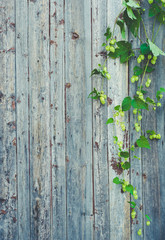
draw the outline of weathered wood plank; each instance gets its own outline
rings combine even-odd
[[[131,184],[136,188],[138,196],[138,200],[136,201],[132,196],[131,201],[137,202],[136,203],[141,210],[142,204],[142,179],[143,175],[142,168],[142,160],[137,160],[139,159],[134,158],[134,155],[141,158],[141,148],[134,148],[136,149],[134,152],[130,150],[131,161],[130,176]],[[135,83],[131,83],[131,78],[133,75],[133,68],[137,65],[137,58],[139,54],[139,51],[136,52],[136,57],[131,59],[130,63],[129,64],[129,95],[132,99],[133,98],[137,90],[137,86],[138,86],[141,80],[139,75],[139,81]],[[138,115],[134,115],[133,112],[133,108],[131,108],[130,115],[130,146],[135,145],[136,140],[140,137],[141,133],[137,133],[135,129],[135,123],[138,122]],[[131,234],[132,240],[137,239],[138,235],[137,236],[137,232],[143,225],[143,217],[139,209],[135,208],[137,215],[133,221],[131,221]],[[133,48],[137,48],[138,47],[140,43],[139,39],[135,39],[132,35],[133,34],[129,34],[129,39],[132,43]]]
[[[91,82],[89,78],[91,67],[90,60],[91,62],[91,51],[90,28],[91,24],[90,19],[90,5],[89,1],[67,1],[65,7],[65,45],[66,65],[65,82],[66,86],[65,101],[66,116],[65,114],[66,126],[66,169],[67,177],[66,175],[67,201],[67,239],[92,239],[93,231],[93,219],[92,214],[93,210],[92,191],[92,147],[91,143],[92,135],[92,118],[91,105],[90,101],[87,97],[91,89]]]
[[[93,100],[93,188],[94,212],[94,239],[110,239],[110,227],[109,223],[110,219],[109,212],[110,205],[109,200],[109,174],[107,154],[107,128],[106,124],[107,116],[107,106],[101,105],[100,101]],[[101,46],[105,39],[104,35],[107,25],[107,14],[106,16],[107,1],[98,1],[93,0],[92,3],[92,69],[97,68],[99,63],[103,64],[104,60],[105,60],[101,54],[102,48]],[[102,88],[102,80],[98,77],[94,76],[92,79],[92,89],[95,88],[99,91],[104,90],[107,94],[107,82],[105,81]]]
[[[135,155],[142,156],[142,160],[132,160],[130,181],[138,190],[138,205],[143,205],[144,214],[148,214],[152,219],[152,223],[149,228],[138,211],[138,217],[130,227],[129,197],[125,194],[120,194],[120,188],[113,184],[113,179],[117,174],[113,171],[116,151],[113,147],[113,135],[119,135],[120,140],[124,140],[124,146],[128,147],[134,143],[138,136],[133,129],[135,118],[131,114],[129,123],[127,113],[125,117],[126,127],[131,133],[129,140],[128,132],[122,133],[118,127],[106,126],[106,119],[113,116],[113,107],[121,103],[122,99],[129,94],[132,98],[135,92],[135,85],[131,85],[132,68],[137,59],[129,65],[129,79],[128,77],[128,65],[120,65],[119,61],[111,61],[106,65],[112,76],[111,80],[104,83],[105,94],[112,99],[112,104],[103,106],[99,101],[91,100],[87,98],[94,86],[101,91],[101,81],[96,77],[91,81],[89,77],[91,69],[104,62],[101,45],[105,39],[103,35],[108,25],[112,26],[118,13],[122,7],[121,0],[113,1],[102,1],[94,0],[90,1],[30,0],[7,1],[1,0],[0,7],[0,62],[0,114],[1,118],[0,135],[0,239],[4,240],[17,239],[53,239],[57,240],[84,239],[112,239],[133,240],[138,239],[137,231],[143,223],[143,239],[163,239],[165,232],[165,221],[164,158],[165,151],[164,144],[164,110],[165,99],[161,100],[163,107],[152,113],[144,113],[142,130],[153,129],[161,133],[162,138],[159,142],[151,141],[152,150],[137,151]],[[154,97],[156,92],[160,87],[164,87],[165,59],[160,56],[157,66],[157,70],[150,76],[153,81],[148,95]],[[163,28],[156,42],[163,50],[165,45]],[[152,22],[149,22],[146,12],[147,32],[151,34]],[[119,40],[120,33],[116,30],[115,34]],[[148,3],[143,1],[144,7],[148,8]],[[141,38],[145,35],[141,30]],[[134,47],[137,42],[133,41]],[[125,176],[128,180],[130,176]]]
[[[127,172],[115,171],[116,161],[118,158],[118,151],[114,145],[114,141],[113,136],[118,136],[119,141],[123,141],[123,149],[128,149],[129,145],[129,138],[128,133],[129,129],[128,116],[127,111],[124,118],[121,117],[117,118],[121,121],[125,122],[126,130],[125,132],[122,132],[120,125],[116,126],[108,126],[108,144],[109,166],[109,176],[110,198],[110,222],[109,220],[110,228],[110,238],[114,239],[123,239],[127,240],[130,239],[130,217],[129,204],[126,202],[130,200],[128,194],[121,194],[121,187],[114,184],[113,180],[117,175],[120,179],[124,177],[129,182],[129,177],[127,174]],[[114,61],[112,59],[108,65],[108,69],[112,77],[108,84],[108,95],[112,100],[112,105],[108,109],[108,117],[113,117],[113,110],[115,106],[121,104],[122,100],[128,95],[128,64],[121,64],[119,59]],[[122,8],[121,1],[116,1],[115,4],[110,1],[108,4],[107,13],[108,11],[108,25],[113,29],[114,24],[115,20]],[[115,35],[114,37],[118,40],[122,38],[118,26],[116,26]]]
[[[54,240],[60,240],[67,239],[66,232],[66,189],[65,156],[65,103],[64,99],[65,95],[65,86],[64,79],[65,75],[64,56],[65,35],[64,30],[64,24],[65,10],[64,1],[59,0],[55,2],[52,0],[50,7],[50,64],[51,94],[51,102],[50,106],[51,110],[51,133],[52,155],[52,188],[53,220],[52,218],[53,225],[52,234]]]
[[[31,239],[50,239],[51,235],[51,231],[50,218],[52,209],[51,202],[51,179],[50,170],[51,166],[50,147],[50,114],[49,77],[49,41],[50,43],[49,34],[49,1],[30,1],[29,6],[29,94],[30,116],[30,181],[31,214]]]
[[[164,211],[164,207],[160,204],[163,196],[160,197],[160,168],[164,169],[164,165],[158,165],[163,163],[159,159],[160,155],[158,152],[158,146],[160,147],[165,136],[159,141],[159,145],[156,140],[150,141],[151,149],[149,150],[142,150],[142,159],[143,173],[146,177],[147,180],[143,179],[143,207],[144,213],[149,215],[152,220],[151,226],[149,227],[146,226],[146,218],[144,224],[144,228],[143,235],[144,239],[161,239],[162,233],[160,230],[160,227],[162,224],[161,214],[160,210]],[[144,112],[144,115],[142,123],[143,125],[143,131],[146,132],[146,130],[155,130],[159,132],[161,130],[157,124],[157,118],[164,117],[159,109],[156,111]],[[164,69],[161,69],[161,76],[160,73],[160,68],[156,66],[156,70],[150,75],[152,81],[151,86],[148,90],[148,94],[147,95],[156,100],[155,95],[156,97],[156,92],[160,86],[159,80],[164,80]],[[152,39],[152,32],[153,20],[148,20],[148,11],[146,11],[145,20],[145,24],[147,33],[149,38]],[[164,35],[162,28],[162,34],[156,40],[156,44],[161,48],[163,48],[162,40]],[[158,60],[158,66],[162,66],[162,62],[163,60],[161,56]],[[147,9],[148,7],[148,3],[144,1],[143,6]],[[145,39],[144,32],[143,30],[141,33],[141,38]],[[161,176],[161,183],[165,181],[165,177]],[[163,156],[164,149],[163,147],[161,153]],[[158,29],[158,24],[156,24],[155,29]],[[164,135],[164,130],[161,134]]]
[[[15,12],[16,18],[16,96],[15,100],[17,117],[17,168],[18,172],[17,176],[18,182],[17,180],[18,192],[18,229],[19,239],[30,239],[30,207],[29,184],[29,149],[28,114],[29,109],[28,100],[28,48],[28,4],[26,0],[21,1],[16,1],[16,14]]]
[[[0,8],[1,27],[0,32],[0,58],[1,62],[0,67],[0,77],[1,81],[0,92],[0,114],[1,118],[0,133],[0,195],[0,238],[4,240],[13,239],[18,239],[17,216],[17,191],[16,186],[17,182],[16,159],[16,127],[15,104],[15,41],[15,2],[1,1]]]
[[[156,224],[159,226],[157,228],[160,235],[160,239],[163,239],[165,235],[165,190],[164,186],[165,182],[165,173],[164,175],[165,169],[164,164],[165,148],[164,144],[165,140],[165,97],[161,100],[162,106],[161,108],[157,110],[157,116],[156,114],[157,120],[157,124],[156,128],[157,132],[161,134],[162,138],[158,141],[157,150],[157,154],[156,159],[153,159],[153,161],[158,161],[159,163],[158,175],[160,190],[159,197],[160,207],[158,210],[160,213],[160,222]],[[165,89],[165,77],[164,79],[165,73],[165,67],[164,69],[165,63],[165,57],[161,56],[158,61],[157,66],[157,71],[156,78],[154,75],[153,79],[158,79],[158,81],[156,81],[156,91],[160,89],[160,87],[164,87]],[[164,32],[162,28],[159,34],[159,36],[156,42],[161,48],[161,49],[165,49],[165,30]]]

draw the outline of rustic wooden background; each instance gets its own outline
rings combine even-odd
[[[131,132],[130,138],[127,130],[124,135],[119,130],[105,124],[107,119],[112,116],[113,107],[121,102],[124,97],[128,95],[133,96],[135,89],[133,85],[129,86],[132,66],[136,63],[120,65],[118,60],[109,62],[108,67],[113,79],[104,83],[104,88],[109,98],[109,104],[102,106],[97,102],[87,98],[93,87],[101,88],[101,81],[97,78],[89,78],[92,69],[104,61],[101,44],[104,40],[104,33],[107,26],[113,26],[116,17],[122,7],[121,0],[56,0],[0,0],[0,77],[0,115],[1,119],[0,126],[0,240],[18,239],[23,240],[50,240],[93,240],[134,240],[139,239],[136,232],[139,227],[138,222],[144,227],[142,238],[146,240],[163,240],[165,235],[165,201],[164,132],[165,105],[159,110],[143,117],[143,129],[154,129],[161,133],[162,139],[158,142],[152,141],[152,150],[143,151],[142,160],[133,160],[130,175],[126,177],[136,186],[139,194],[139,206],[143,207],[144,212],[152,218],[152,225],[147,228],[140,212],[134,222],[130,224],[129,196],[120,193],[120,188],[111,183],[116,174],[112,168],[114,162],[113,133],[117,133],[127,146],[137,138],[132,131],[133,123],[132,116],[126,116],[127,127]],[[152,87],[150,91],[151,96],[155,96],[156,90],[165,86],[165,58],[160,57],[158,61],[158,70],[154,71]],[[165,44],[163,27],[156,43],[163,49]],[[146,16],[147,30],[151,34],[152,23]],[[136,45],[136,40],[129,36],[133,41],[133,45]],[[116,30],[116,37],[121,36]],[[147,1],[143,1],[144,5],[148,5]]]

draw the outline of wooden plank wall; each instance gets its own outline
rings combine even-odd
[[[96,77],[89,78],[92,69],[104,61],[102,44],[105,40],[103,35],[107,26],[112,27],[116,17],[122,7],[122,0],[55,0],[7,0],[0,0],[0,124],[0,240],[33,240],[37,239],[70,240],[134,240],[139,239],[136,232],[139,227],[138,222],[143,225],[143,240],[163,240],[165,235],[165,191],[164,156],[165,152],[164,141],[164,133],[165,103],[162,108],[151,115],[143,118],[143,129],[154,128],[162,134],[162,139],[158,142],[152,142],[152,150],[138,152],[139,156],[143,156],[141,161],[132,160],[132,168],[127,179],[137,187],[139,198],[139,204],[152,219],[152,225],[146,229],[145,223],[140,213],[132,225],[130,221],[129,197],[121,193],[120,187],[116,187],[112,182],[117,173],[113,169],[115,150],[113,146],[113,135],[117,134],[127,147],[134,142],[137,136],[132,135],[133,119],[126,114],[125,118],[127,130],[124,134],[117,128],[105,124],[107,119],[112,116],[113,107],[121,102],[124,97],[128,95],[133,96],[135,89],[130,83],[132,72],[131,68],[134,63],[121,65],[118,60],[110,61],[107,66],[112,76],[111,80],[104,83],[104,89],[109,98],[109,103],[102,107],[99,102],[86,98],[93,88],[101,89],[101,80]],[[160,57],[158,61],[158,68],[153,75],[154,80],[149,93],[154,96],[159,87],[164,87],[165,63],[165,58]],[[161,49],[165,48],[163,27],[157,42]],[[148,34],[151,32],[151,24],[146,17]],[[133,41],[135,47],[137,42],[129,35],[129,39]],[[116,30],[116,37],[120,37],[120,33]],[[128,132],[130,128],[131,134],[129,139]]]

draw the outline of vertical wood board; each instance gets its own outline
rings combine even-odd
[[[113,117],[115,106],[121,103],[124,97],[129,96],[134,97],[136,85],[131,83],[132,70],[137,60],[136,56],[130,64],[121,64],[119,59],[106,61],[105,65],[111,75],[111,79],[103,81],[97,76],[90,77],[91,71],[106,60],[106,52],[102,44],[105,40],[104,34],[108,25],[112,29],[116,17],[122,8],[122,0],[99,0],[84,1],[76,0],[64,1],[44,0],[22,0],[8,1],[0,0],[0,7],[0,100],[0,115],[1,119],[0,136],[0,239],[5,240],[21,239],[80,240],[110,240],[134,240],[139,239],[137,233],[139,228],[143,228],[143,239],[164,239],[165,227],[164,155],[164,135],[165,99],[161,99],[162,107],[150,113],[143,113],[142,130],[154,130],[162,136],[161,140],[149,141],[153,149],[149,150],[139,149],[131,153],[131,167],[129,175],[115,170],[115,165],[118,158],[118,150],[114,145],[113,135],[119,136],[119,140],[123,142],[123,149],[127,149],[134,144],[140,133],[135,133],[134,124],[137,119],[134,115],[126,113],[122,121],[126,123],[126,129],[124,133],[119,126],[106,125],[107,118]],[[151,217],[152,223],[150,227],[146,227],[146,220],[137,209],[138,214],[134,221],[130,221],[129,195],[121,193],[121,186],[114,185],[113,180],[117,175],[120,179],[124,177],[138,189],[138,206]],[[162,55],[157,61],[156,69],[150,76],[152,82],[147,94],[154,98],[157,90],[164,85],[164,71],[165,59]],[[99,91],[103,90],[108,97],[108,103],[102,105],[99,100],[93,100],[87,97],[94,87]],[[156,43],[162,50],[165,46],[163,25]],[[151,36],[153,20],[148,18],[146,9],[146,26],[147,34]],[[133,48],[139,44],[139,40],[135,40],[130,33],[126,33],[127,39],[132,40]],[[120,41],[121,35],[117,25],[113,36]],[[138,35],[144,40],[144,33],[142,25]],[[145,8],[149,6],[148,1],[142,1]],[[133,158],[134,154],[142,158],[140,160]],[[160,27],[156,23],[155,32]]]

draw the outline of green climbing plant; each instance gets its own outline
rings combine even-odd
[[[124,149],[123,142],[119,140],[118,136],[113,136],[117,151],[117,167],[123,171],[128,171],[131,166],[130,152],[135,152],[137,148],[145,148],[150,149],[150,140],[157,139],[157,140],[161,139],[161,135],[153,130],[147,130],[146,133],[142,131],[141,125],[141,121],[143,117],[143,111],[155,111],[157,107],[161,107],[161,100],[165,91],[165,88],[161,87],[159,91],[157,91],[155,99],[151,99],[150,97],[146,97],[147,89],[151,86],[152,81],[148,75],[155,70],[157,59],[159,55],[165,56],[165,54],[155,43],[156,38],[162,25],[165,25],[165,0],[148,0],[149,5],[149,18],[154,18],[153,25],[152,35],[148,37],[143,17],[145,13],[145,9],[141,6],[140,1],[126,0],[123,3],[123,7],[116,19],[112,30],[108,27],[104,35],[106,40],[101,46],[105,48],[106,54],[106,59],[103,65],[99,64],[97,68],[93,69],[91,76],[98,75],[102,78],[102,85],[100,90],[95,89],[89,94],[89,98],[99,100],[101,104],[105,104],[107,97],[103,90],[104,80],[110,80],[111,76],[107,69],[106,64],[109,59],[113,59],[120,58],[120,63],[122,64],[130,61],[132,57],[138,54],[136,67],[135,65],[133,69],[133,75],[131,78],[131,84],[136,84],[137,89],[133,98],[129,96],[124,98],[120,105],[115,106],[113,114],[107,121],[106,124],[115,124],[120,127],[122,131],[126,131],[126,128],[124,120],[125,112],[130,111],[135,117],[134,130],[140,133],[140,136],[133,145],[130,144],[131,147]],[[129,202],[131,210],[131,218],[134,219],[137,213],[136,209],[141,212],[146,221],[146,225],[149,226],[152,220],[147,214],[144,215],[137,202],[138,198],[138,193],[135,185],[134,186],[123,178],[115,177],[112,182],[117,185],[121,185],[122,192],[128,192],[131,196],[132,201]],[[126,27],[134,37],[139,39],[139,46],[133,50],[132,43],[126,40]],[[122,40],[118,41],[114,35],[116,26],[119,26],[121,33]],[[139,27],[142,26],[144,33],[144,39],[141,39],[139,35]],[[140,227],[137,233],[139,236],[142,235],[142,229]],[[160,23],[158,28],[156,31],[156,22]],[[134,154],[133,159],[141,159]]]

